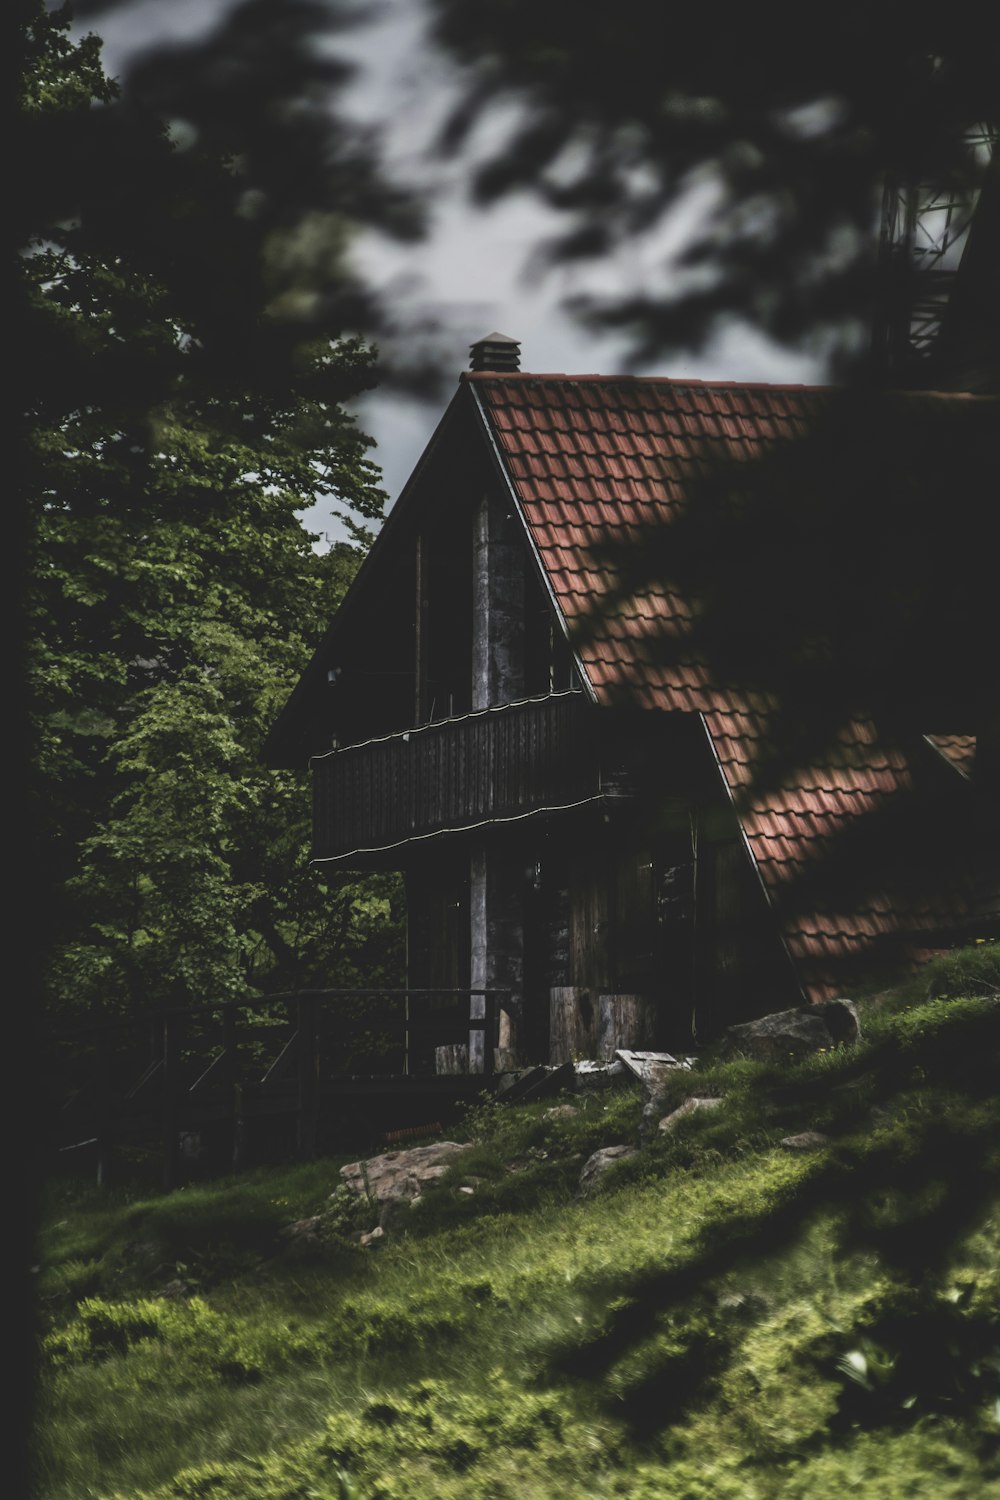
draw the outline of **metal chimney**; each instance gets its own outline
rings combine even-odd
[[[497,332],[492,332],[474,343],[470,349],[470,367],[472,371],[517,372],[520,368],[520,341]]]

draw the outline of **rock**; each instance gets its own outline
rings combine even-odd
[[[659,1121],[658,1132],[667,1133],[672,1132],[682,1120],[695,1113],[716,1108],[724,1102],[722,1098],[717,1096],[691,1096],[671,1113]]]
[[[281,1238],[287,1242],[280,1250],[282,1259],[293,1261],[299,1260],[310,1261],[326,1249],[322,1231],[326,1220],[322,1214],[299,1220],[285,1226],[280,1232]]]
[[[812,1130],[808,1130],[803,1132],[782,1138],[780,1143],[783,1148],[793,1151],[808,1151],[821,1149],[830,1143],[830,1137],[820,1132]]]
[[[580,1112],[579,1108],[571,1104],[568,1103],[560,1105],[554,1106],[543,1112],[543,1119],[548,1120],[557,1120],[574,1118],[578,1116]]]
[[[639,1140],[642,1145],[647,1144],[656,1132],[659,1121],[663,1116],[666,1109],[666,1104],[663,1096],[655,1092],[647,1101],[643,1109],[639,1129]]]
[[[183,1300],[192,1294],[192,1289],[190,1285],[181,1279],[175,1279],[168,1282],[160,1291],[159,1295],[163,1298],[170,1300]]]
[[[418,1201],[417,1197],[398,1196],[387,1200],[381,1205],[378,1220],[378,1227],[385,1233],[393,1233],[405,1227],[414,1203]]]
[[[857,1010],[853,1002],[843,997],[837,997],[813,1007],[820,1012],[834,1040],[836,1045],[851,1045],[860,1039],[861,1031]]]
[[[727,1029],[720,1042],[720,1055],[726,1059],[741,1055],[763,1062],[778,1063],[797,1060],[814,1052],[855,1042],[861,1035],[856,1009],[850,1000],[837,999],[772,1014]]]
[[[654,1089],[643,1110],[640,1124],[639,1137],[641,1144],[647,1144],[656,1134],[664,1118],[674,1118],[669,1110],[666,1093]],[[679,1119],[703,1103],[722,1102],[705,1096],[697,1096],[689,1099],[673,1112]]]
[[[729,1291],[719,1294],[716,1304],[720,1312],[729,1317],[740,1321],[753,1322],[767,1315],[768,1307],[765,1298],[753,1292]]]
[[[149,1273],[165,1269],[171,1264],[166,1243],[153,1240],[131,1241],[124,1246],[124,1254],[130,1265]]]
[[[322,1216],[318,1215],[296,1221],[284,1227],[281,1231],[282,1237],[293,1239],[311,1235],[315,1236],[322,1222]]]
[[[452,1164],[473,1148],[471,1144],[445,1141],[401,1151],[394,1151],[343,1167],[340,1174],[347,1186],[360,1197],[367,1197],[380,1206],[394,1199],[414,1199],[429,1184],[440,1179]]]
[[[590,1156],[585,1163],[579,1178],[579,1193],[584,1196],[592,1192],[600,1179],[609,1169],[621,1162],[637,1154],[637,1148],[625,1145],[617,1145],[599,1149]]]

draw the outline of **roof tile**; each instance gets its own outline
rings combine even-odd
[[[614,595],[618,580],[600,552],[611,541],[641,544],[650,531],[663,529],[683,507],[691,481],[710,472],[716,451],[744,462],[802,434],[829,403],[830,391],[802,386],[740,385],[657,379],[479,374],[462,377],[472,383],[516,490],[527,526],[566,620],[592,625],[580,658],[599,701],[620,701],[623,691],[640,707],[702,714],[725,783],[740,813],[747,841],[765,885],[776,899],[787,945],[813,998],[836,993],[836,964],[902,932],[932,933],[948,918],[970,910],[967,885],[945,870],[937,887],[916,892],[905,878],[839,903],[799,911],[794,898],[805,873],[815,871],[844,834],[864,823],[864,815],[913,793],[913,749],[884,739],[873,721],[845,723],[833,746],[806,764],[783,770],[776,790],[759,777],[773,755],[772,699],[713,682],[705,663],[682,650],[696,614],[692,602],[667,589],[621,598],[594,629],[593,601]],[[975,746],[967,737],[936,736],[934,746],[968,775]],[[955,397],[903,396],[934,413]],[[666,638],[681,657],[665,665],[656,648]]]

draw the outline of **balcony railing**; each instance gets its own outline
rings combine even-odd
[[[483,710],[338,750],[312,760],[314,798],[313,857],[321,861],[387,850],[415,839],[578,805],[601,797],[601,757],[591,709],[580,692],[566,692]]]

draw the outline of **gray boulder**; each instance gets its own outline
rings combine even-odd
[[[543,1112],[543,1119],[556,1121],[579,1117],[580,1109],[572,1104],[566,1103],[554,1106]]]
[[[836,1044],[851,1045],[861,1038],[860,1023],[856,1007],[852,1001],[842,996],[822,1003],[814,1008],[820,1012]]]
[[[802,1132],[782,1138],[779,1144],[787,1150],[795,1152],[804,1152],[820,1150],[830,1143],[830,1137],[821,1132],[813,1130],[807,1130]]]
[[[773,1063],[794,1061],[817,1051],[854,1043],[861,1035],[857,1012],[851,1000],[839,998],[822,1003],[771,1014],[727,1029],[720,1042],[720,1055],[726,1059],[743,1055],[758,1061]]]
[[[619,1163],[637,1154],[637,1148],[625,1145],[616,1145],[599,1149],[588,1158],[581,1171],[579,1182],[579,1191],[582,1197],[592,1193],[600,1180],[610,1169]]]
[[[380,1207],[393,1200],[416,1198],[427,1185],[440,1179],[454,1162],[473,1148],[471,1144],[444,1141],[406,1150],[394,1151],[343,1167],[340,1174],[349,1188],[360,1197],[365,1197]]]
[[[647,1100],[642,1112],[639,1129],[639,1140],[642,1145],[648,1144],[651,1138],[655,1135],[659,1121],[663,1116],[667,1107],[665,1099],[661,1094],[653,1093]]]
[[[682,1120],[697,1112],[718,1108],[723,1102],[723,1098],[716,1096],[692,1096],[668,1115],[660,1120],[658,1126],[658,1131],[662,1133],[671,1133]]]

